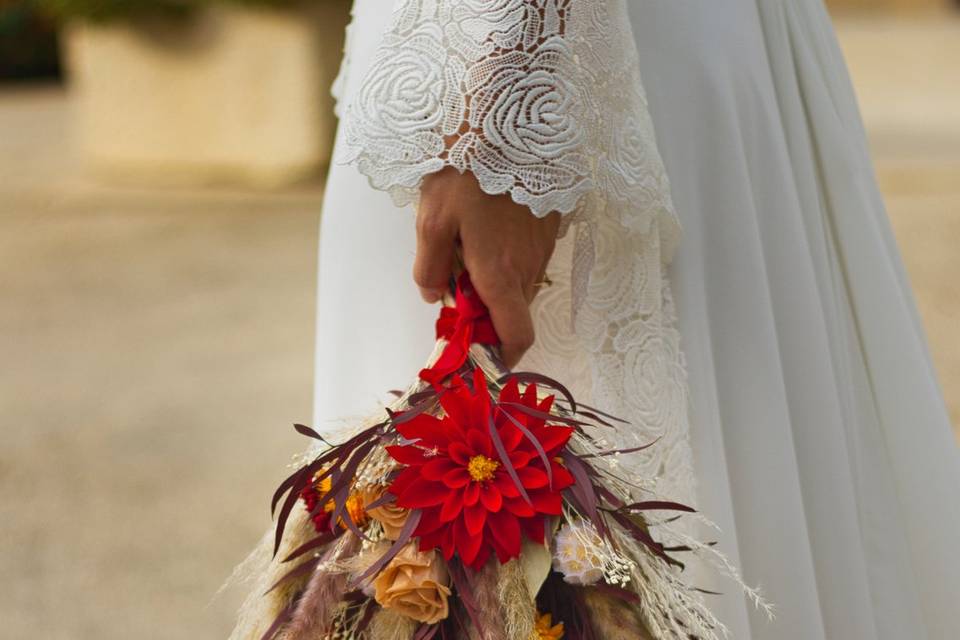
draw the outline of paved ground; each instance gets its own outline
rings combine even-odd
[[[98,187],[84,181],[70,152],[69,106],[59,89],[0,92],[0,358],[0,443],[0,640],[110,640],[130,637],[177,640],[224,637],[237,602],[235,593],[205,609],[206,600],[267,523],[267,493],[300,440],[287,425],[310,415],[314,270],[319,186],[281,193],[163,192]],[[846,22],[840,28],[859,85],[885,191],[956,422],[960,423],[960,204],[960,87],[954,62],[960,52],[960,26],[892,27]]]
[[[0,190],[0,358],[0,429],[0,639],[107,640],[132,637],[177,640],[224,637],[237,601],[229,596],[206,611],[202,606],[268,522],[267,493],[300,440],[288,425],[294,420],[309,421],[316,233],[320,199],[320,188],[285,194],[169,193],[101,189],[79,182],[69,154],[66,102],[58,89],[0,95],[0,153],[4,176]]]

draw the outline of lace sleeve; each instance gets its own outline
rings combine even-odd
[[[354,163],[375,188],[390,192],[398,206],[416,200],[423,177],[449,166],[474,173],[484,192],[509,195],[539,217],[555,210],[565,214],[559,236],[572,235],[573,252],[568,266],[571,313],[581,335],[609,336],[601,327],[633,314],[606,309],[614,299],[657,308],[661,293],[658,265],[668,263],[680,238],[680,227],[672,205],[667,177],[656,144],[625,0],[398,0],[388,27],[345,106],[339,159]]]
[[[601,208],[611,214],[611,198],[629,204],[630,214],[620,222],[642,231],[665,205],[666,181],[653,139],[636,60],[636,51],[623,0],[400,0],[371,67],[346,111],[345,126],[346,161],[354,161],[375,188],[389,191],[399,205],[414,200],[423,176],[449,166],[474,173],[486,193],[507,193],[539,217],[555,210],[565,214]]]

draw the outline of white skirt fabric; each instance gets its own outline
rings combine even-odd
[[[909,289],[875,183],[856,104],[828,18],[819,0],[628,0],[660,152],[666,164],[684,234],[671,274],[690,379],[692,442],[700,508],[723,528],[719,545],[778,608],[772,623],[729,584],[711,603],[736,640],[946,639],[958,637],[952,613],[960,591],[960,566],[952,544],[960,539],[960,460]],[[436,309],[421,302],[411,279],[415,235],[412,211],[398,210],[352,166],[335,165],[330,172],[321,229],[315,422],[330,433],[372,410],[388,390],[407,386],[431,350]],[[358,1],[350,34],[351,61],[342,78],[346,94],[372,55],[389,17],[379,1]]]

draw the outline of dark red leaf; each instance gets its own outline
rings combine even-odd
[[[418,629],[414,637],[414,640],[430,640],[436,635],[440,628],[440,624],[431,624],[433,625],[422,624]]]
[[[310,572],[321,562],[322,558],[318,557],[309,560],[299,565],[295,568],[285,574],[272,585],[264,594],[264,595],[268,594],[281,584],[295,577],[304,575]]]
[[[615,421],[624,424],[629,424],[629,421],[623,419],[612,415],[602,411],[594,407],[581,403],[580,408],[596,413],[604,417]]]
[[[501,461],[508,474],[521,495],[528,504],[532,504],[529,495],[520,480],[516,470],[505,448],[494,423],[492,416],[488,416],[488,427],[490,437]]]
[[[660,437],[647,444],[632,448],[608,450],[600,453],[582,455],[583,458],[603,457],[618,454],[628,454],[638,452],[650,448],[659,441]]]
[[[511,378],[515,378],[518,382],[525,383],[536,383],[553,389],[559,392],[564,398],[570,406],[573,411],[577,412],[577,404],[572,395],[565,386],[553,379],[541,374],[532,372],[511,372],[501,377],[497,382],[502,385]]]
[[[586,423],[578,420],[574,418],[538,410],[520,403],[508,402],[502,402],[501,406],[513,408],[525,414],[545,420],[549,422],[559,422],[576,426],[590,426]]]
[[[553,488],[553,479],[552,466],[544,448],[538,439],[521,423],[507,411],[501,409],[501,411],[533,445],[545,468],[548,478],[549,487]],[[500,405],[496,405],[498,409]]]
[[[462,602],[472,623],[475,630],[480,637],[485,637],[481,621],[483,612],[478,607],[471,583],[466,573],[467,570],[459,560],[453,560],[448,565],[448,570],[460,601]]]
[[[689,506],[674,502],[664,501],[646,501],[644,502],[638,502],[623,506],[622,509],[629,511],[658,510],[666,510],[681,511],[695,514],[696,510]]]
[[[422,511],[416,510],[410,512],[404,525],[397,539],[391,546],[385,554],[360,575],[353,579],[350,584],[351,587],[355,587],[361,584],[369,577],[376,574],[394,558],[412,537],[414,531],[419,523],[422,516]]]
[[[574,475],[575,483],[569,489],[578,499],[584,512],[581,514],[589,519],[599,534],[605,537],[606,531],[606,525],[598,512],[598,500],[592,483],[586,470],[586,465],[574,454],[568,450],[561,453],[565,466]]]
[[[311,550],[325,545],[333,541],[338,538],[342,530],[335,532],[326,532],[319,535],[307,542],[301,545],[287,556],[283,561],[285,563],[297,558]]]
[[[327,441],[317,432],[313,429],[305,425],[299,423],[294,425],[296,431],[308,437],[319,440],[323,442]]]
[[[277,521],[275,537],[275,544],[273,554],[275,557],[279,549],[287,520],[291,512],[299,497],[301,491],[311,479],[311,474],[303,472],[309,472],[312,465],[309,465],[301,470],[300,474],[291,487],[290,491],[286,498],[278,516]]]
[[[634,522],[624,513],[620,511],[612,511],[611,514],[617,522],[623,526],[637,542],[643,544],[657,556],[672,565],[683,568],[684,564],[671,557],[667,554],[663,545],[652,538],[648,532]]]

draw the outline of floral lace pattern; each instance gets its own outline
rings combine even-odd
[[[576,393],[631,421],[633,429],[620,429],[610,443],[627,449],[660,438],[656,446],[622,458],[631,477],[658,478],[653,490],[681,501],[694,503],[693,467],[689,439],[687,380],[665,268],[680,236],[641,81],[636,51],[624,0],[400,0],[368,72],[344,111],[344,160],[354,163],[376,189],[387,190],[400,206],[415,201],[423,176],[449,166],[473,173],[486,193],[508,194],[539,217],[556,210],[564,214],[560,242],[549,272],[556,284],[541,293],[534,306],[538,342],[521,365],[570,382]]]

